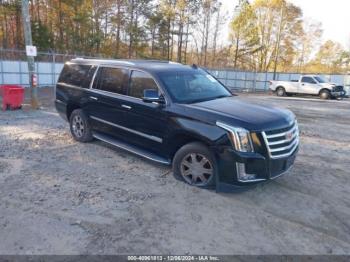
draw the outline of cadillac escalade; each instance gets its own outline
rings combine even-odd
[[[243,188],[277,178],[286,173],[293,166],[299,147],[299,131],[295,115],[288,110],[256,105],[243,102],[214,77],[205,71],[195,66],[188,66],[165,61],[115,60],[98,60],[74,59],[65,64],[57,84],[55,106],[60,115],[69,122],[72,136],[75,140],[85,143],[96,139],[161,164],[172,165],[174,177],[191,185],[203,188],[215,188],[220,192]]]

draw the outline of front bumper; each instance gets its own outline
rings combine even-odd
[[[221,149],[221,152],[218,157],[219,171],[216,180],[216,188],[217,192],[230,192],[242,189],[275,179],[287,173],[292,167],[295,161],[299,148],[298,146],[288,157],[276,159],[269,158],[257,153],[241,153],[229,148]],[[242,180],[242,176],[248,177],[248,179]]]
[[[346,91],[340,91],[338,92],[331,92],[331,94],[332,96],[337,98],[338,97],[345,97],[346,95]]]

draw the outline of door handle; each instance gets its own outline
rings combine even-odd
[[[121,107],[128,110],[132,109],[132,107],[127,105],[121,105]]]
[[[98,100],[98,98],[93,96],[90,96],[89,98],[96,101]]]

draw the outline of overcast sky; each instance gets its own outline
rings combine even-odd
[[[306,18],[310,18],[317,21],[321,22],[323,26],[324,32],[323,36],[324,40],[330,39],[338,42],[342,44],[345,48],[350,48],[350,0],[288,0],[303,9],[305,19]],[[226,11],[230,11],[230,15],[232,15],[232,11],[234,7],[238,2],[238,0],[221,0],[224,5]],[[227,35],[228,31],[224,34]]]

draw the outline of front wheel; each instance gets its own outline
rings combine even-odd
[[[329,91],[327,90],[322,90],[320,93],[320,98],[326,100],[330,98],[331,96]]]
[[[208,147],[203,144],[198,142],[194,142],[186,145],[179,149],[174,158],[173,165],[173,174],[176,179],[184,181],[190,185],[202,188],[212,188],[215,184],[215,179],[217,171],[217,165],[216,160],[214,154],[210,151]]]

